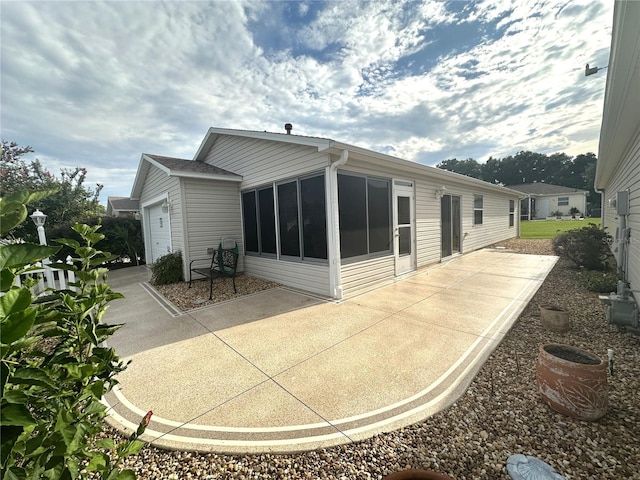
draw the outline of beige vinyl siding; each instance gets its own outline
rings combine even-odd
[[[631,241],[629,245],[628,268],[628,279],[632,290],[640,290],[640,131],[638,131],[630,145],[621,164],[605,189],[603,197],[603,225],[608,233],[615,239],[616,229],[619,224],[619,218],[614,207],[608,205],[608,200],[616,197],[616,192],[620,191],[629,190],[629,214],[627,218],[627,225],[631,230]],[[638,292],[634,293],[636,299],[640,299]]]
[[[358,159],[351,159],[338,171],[364,173],[389,178],[414,181],[415,185],[416,210],[416,260],[418,268],[439,262],[441,258],[441,218],[440,201],[435,194],[444,184],[447,194],[461,196],[462,233],[462,253],[469,252],[518,235],[517,227],[519,216],[519,196],[507,193],[503,194],[493,191],[461,184],[449,179],[443,180],[434,178],[425,173],[406,172],[397,168],[388,168],[381,166],[373,166]],[[484,198],[483,225],[473,226],[473,194],[482,194]],[[509,227],[509,199],[515,200],[515,226]]]
[[[185,214],[185,228],[188,232],[189,243],[185,252],[184,258],[186,278],[188,279],[190,261],[195,259],[212,258],[206,251],[210,248],[217,248],[221,239],[225,237],[233,238],[237,242],[240,252],[244,252],[241,222],[240,195],[237,182],[230,182],[185,178],[181,180],[185,203],[190,206]],[[238,270],[244,271],[243,254],[239,257]]]
[[[343,291],[343,297],[346,298],[358,290],[374,285],[374,284],[394,277],[395,273],[395,264],[394,255],[371,259],[365,261],[342,265],[341,272],[341,276]]]
[[[250,255],[245,256],[245,271],[250,274],[262,278],[274,281],[293,288],[318,294],[325,296],[330,296],[329,291],[329,270],[328,265],[320,265],[304,262],[277,261],[273,259],[266,258]]]
[[[560,194],[549,195],[542,197],[538,197],[536,201],[536,212],[537,218],[545,218],[551,215],[552,212],[560,211],[563,215],[568,216],[571,209],[573,207],[577,208],[581,213],[585,214],[586,206],[586,196],[582,193],[558,193]],[[558,205],[558,198],[568,198],[568,205]]]
[[[158,197],[168,194],[169,200],[172,206],[169,216],[171,229],[171,246],[173,252],[179,251],[184,251],[184,234],[182,218],[182,199],[180,193],[180,183],[178,178],[169,176],[155,166],[151,166],[146,178],[143,190],[141,194],[140,203],[142,206],[146,202]]]
[[[440,261],[441,253],[441,221],[440,200],[435,198],[435,191],[442,185],[436,183],[432,180],[421,180],[416,180],[416,218],[417,264],[418,268],[435,263]]]
[[[463,254],[478,249],[500,241],[515,237],[517,233],[516,225],[509,227],[509,200],[513,199],[516,203],[516,220],[518,216],[518,198],[514,196],[502,195],[489,191],[474,189],[462,197],[462,211],[463,225],[462,229],[463,245]],[[483,223],[479,225],[473,225],[474,194],[483,196]]]
[[[298,177],[313,172],[321,172],[329,163],[328,154],[319,152],[313,147],[250,138],[223,136],[219,137],[214,145],[205,158],[205,162],[234,173],[243,177],[242,190],[281,180]]]

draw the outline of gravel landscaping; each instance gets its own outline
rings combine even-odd
[[[576,279],[578,271],[561,258],[507,335],[480,371],[465,393],[449,408],[417,424],[355,443],[300,454],[280,455],[271,454],[249,455],[202,454],[177,451],[164,451],[148,445],[137,455],[126,460],[124,466],[135,470],[140,479],[160,479],[206,478],[217,479],[379,479],[392,472],[410,468],[432,469],[449,475],[455,479],[507,479],[506,462],[509,456],[518,453],[535,456],[548,463],[567,479],[640,479],[640,336],[625,332],[606,322],[604,308],[597,295],[581,288]],[[615,354],[614,375],[609,377],[609,411],[602,419],[592,422],[578,421],[555,412],[542,403],[535,384],[536,361],[539,345],[548,342],[569,344],[607,359],[607,349],[612,348]],[[570,310],[572,326],[567,334],[542,330],[538,305],[544,303],[558,305]],[[205,294],[187,291],[184,285],[160,291],[176,305],[186,309],[202,306],[198,299],[208,298],[208,283],[204,282]],[[498,245],[523,253],[552,255],[551,240],[528,240],[514,239]],[[255,280],[254,288],[271,288],[273,284]]]

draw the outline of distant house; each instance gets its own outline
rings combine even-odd
[[[361,289],[434,263],[519,235],[518,192],[468,177],[329,139],[278,133],[210,128],[192,160],[142,154],[130,197],[140,202],[147,263],[152,263],[167,252],[182,251],[186,277],[191,259],[207,258],[207,250],[216,247],[223,237],[235,238],[241,250],[239,270],[293,287],[337,299],[348,296]]]
[[[121,197],[109,196],[107,200],[107,205],[106,214],[109,216],[113,216],[117,217],[123,214],[134,215],[140,211],[139,201],[130,199],[129,197]]]
[[[612,39],[607,74],[603,114],[594,188],[602,193],[602,224],[614,238],[612,249],[616,256],[618,263],[635,296],[640,288],[640,2],[630,1],[626,2],[618,1],[614,4]]]
[[[580,214],[586,215],[588,191],[574,188],[540,182],[534,183],[507,186],[509,188],[523,193],[525,197],[521,201],[521,219],[525,220],[544,219],[559,211],[563,216],[569,216],[572,208],[577,210]]]

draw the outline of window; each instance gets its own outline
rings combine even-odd
[[[276,254],[274,204],[273,187],[269,187],[256,190],[247,191],[242,193],[242,207],[244,224],[245,252],[264,253]]]
[[[391,183],[389,179],[384,179],[338,173],[338,189],[340,236],[341,258],[351,258],[391,252]]]
[[[300,180],[301,213],[303,237],[303,258],[327,259],[327,243],[326,220],[325,195],[325,186],[324,175],[321,175]]]
[[[244,223],[245,251],[260,254],[276,254],[278,247],[280,255],[299,259],[310,258],[327,260],[327,252],[325,196],[324,175],[316,176],[284,182],[277,185],[275,191],[275,198],[277,202],[277,209],[274,203],[274,188],[270,186],[242,192],[242,203]],[[276,241],[276,225],[277,225],[279,242]]]
[[[299,211],[298,206],[298,201],[297,182],[294,181],[278,185],[278,212],[280,240],[280,255],[300,257],[300,245],[298,215]]]
[[[483,195],[474,195],[474,218],[473,225],[483,225]]]
[[[509,200],[509,227],[513,227],[514,226],[515,218],[515,200]]]
[[[557,205],[560,206],[568,206],[569,204],[569,197],[558,197],[557,201]]]
[[[244,224],[245,252],[259,252],[258,227],[256,214],[257,210],[256,205],[256,191],[250,191],[242,193],[242,204]]]
[[[273,187],[270,187],[258,190],[259,229],[260,233],[261,252],[264,253],[276,254],[275,212]]]

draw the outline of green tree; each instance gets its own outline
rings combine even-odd
[[[2,153],[0,161],[0,196],[4,197],[19,191],[56,190],[53,194],[33,202],[33,207],[46,213],[48,224],[64,224],[71,225],[77,222],[83,222],[90,218],[104,214],[104,208],[99,202],[98,197],[103,186],[98,183],[94,189],[87,188],[84,184],[86,179],[87,171],[84,167],[77,167],[73,169],[61,169],[61,174],[59,178],[43,167],[38,159],[27,162],[21,157],[34,151],[30,146],[20,147],[16,143],[2,140]],[[34,241],[37,237],[34,226],[24,223],[16,227],[9,235],[14,238],[22,238],[26,240]]]
[[[561,152],[549,155],[528,151],[520,151],[514,155],[499,159],[491,157],[483,164],[479,164],[471,158],[461,162],[455,158],[442,161],[437,167],[481,179],[492,184],[507,185],[516,185],[527,183],[541,182],[575,188],[589,191],[587,199],[590,209],[600,205],[600,195],[594,189],[595,174],[597,159],[594,153],[581,154],[573,157]]]
[[[482,175],[481,165],[474,159],[470,158],[461,161],[454,158],[445,160],[437,165],[437,168],[443,169],[478,179],[481,179]]]

